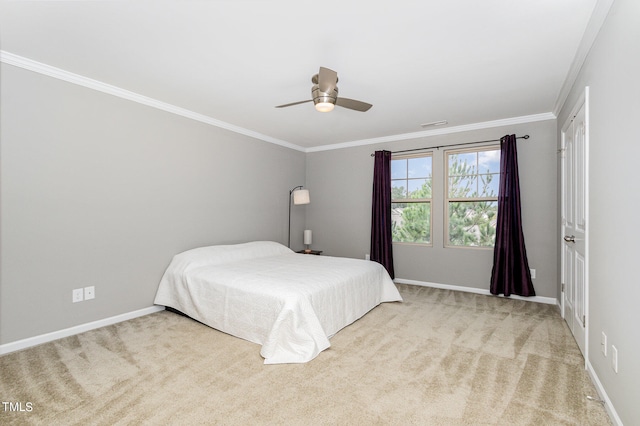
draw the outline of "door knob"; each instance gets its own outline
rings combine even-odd
[[[563,239],[564,239],[565,242],[568,242],[575,243],[575,236],[573,235],[567,236],[565,235]]]

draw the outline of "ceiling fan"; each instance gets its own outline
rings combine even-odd
[[[361,112],[368,111],[373,105],[364,102],[347,98],[338,97],[338,89],[337,84],[338,80],[337,73],[330,69],[321,66],[318,74],[313,75],[311,80],[313,84],[311,92],[313,99],[276,106],[276,108],[283,108],[313,101],[315,105],[316,110],[322,112],[329,112],[333,110],[335,105]]]

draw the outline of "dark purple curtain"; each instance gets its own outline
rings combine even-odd
[[[371,231],[371,239],[370,256],[371,260],[381,263],[386,269],[391,277],[394,278],[393,258],[392,249],[391,194],[391,151],[376,151],[375,156],[373,186],[373,193]]]
[[[516,139],[516,135],[507,135],[501,138],[501,167],[497,219],[496,237],[490,291],[494,295],[503,294],[507,296],[514,294],[522,296],[535,296],[527,258],[521,219],[521,210]]]

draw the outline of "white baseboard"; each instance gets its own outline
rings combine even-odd
[[[591,377],[592,381],[596,387],[600,398],[605,402],[604,407],[611,420],[615,425],[620,426],[624,426],[616,411],[604,388],[590,362],[587,361],[587,371]]]
[[[404,284],[416,285],[421,286],[438,288],[443,289],[487,295],[492,295],[488,289],[482,289],[460,286],[427,282],[397,278],[393,282]],[[515,295],[512,295],[508,298],[533,302],[557,305],[557,299],[553,298],[537,296],[529,297],[523,297]],[[501,295],[498,297],[505,297]]]
[[[25,339],[0,345],[0,355],[6,354],[38,345],[59,339],[117,323],[164,310],[164,306],[153,306],[127,313],[64,329]]]

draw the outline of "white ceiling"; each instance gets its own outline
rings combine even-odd
[[[312,1],[305,0],[121,1],[1,1],[0,6],[0,48],[4,53],[51,66],[211,118],[211,123],[303,150],[323,149],[327,145],[357,143],[400,135],[425,133],[421,124],[447,119],[450,128],[519,117],[553,113],[597,0],[478,0]],[[340,95],[374,104],[372,109],[364,113],[338,107],[331,113],[317,113],[311,103],[276,110],[275,105],[310,99],[311,77],[322,66],[338,71]]]

